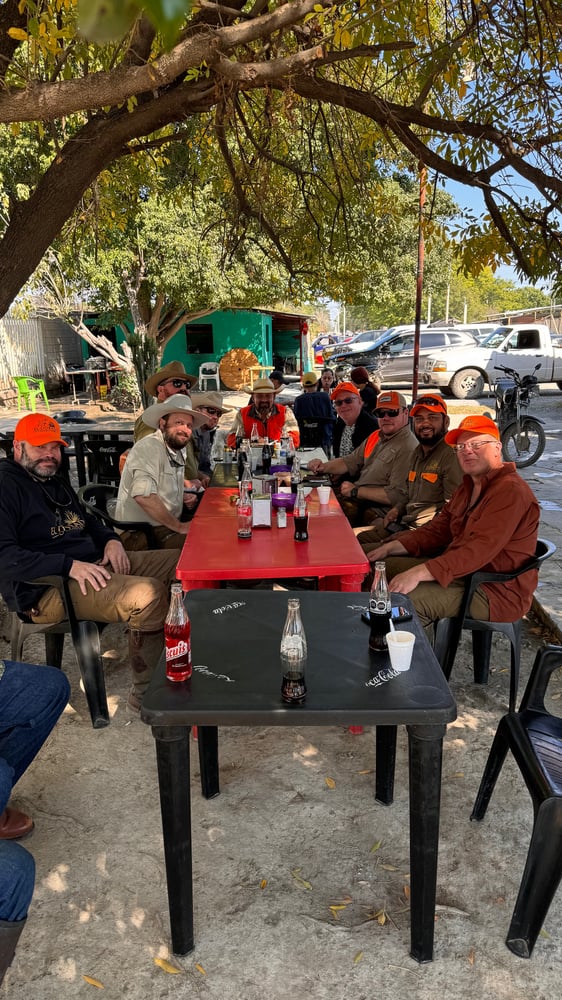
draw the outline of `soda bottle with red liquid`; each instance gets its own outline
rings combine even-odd
[[[191,624],[183,602],[182,583],[173,583],[171,589],[171,604],[164,625],[166,661],[166,675],[168,679],[177,682],[185,681],[191,677],[192,671],[191,642]]]

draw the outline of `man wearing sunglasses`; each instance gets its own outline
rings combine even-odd
[[[336,411],[337,417],[333,430],[333,453],[335,457],[342,457],[349,454],[362,444],[364,440],[378,428],[378,422],[374,416],[368,412],[363,403],[359,388],[349,381],[342,381],[331,391],[331,398]]]
[[[312,472],[323,472],[344,477],[338,489],[340,503],[352,526],[368,525],[380,517],[384,517],[390,508],[407,504],[407,477],[412,454],[417,443],[409,427],[408,405],[404,396],[396,391],[384,391],[379,394],[375,414],[379,422],[379,429],[371,434],[361,445],[348,455],[333,459],[325,463],[316,460],[308,464]]]
[[[193,437],[199,462],[199,474],[210,477],[212,471],[211,458],[213,446],[215,442],[216,432],[220,417],[232,408],[223,406],[223,398],[221,393],[213,391],[202,393],[192,393],[192,402],[194,410],[200,412],[205,419],[204,423],[193,430]]]
[[[447,433],[445,441],[455,449],[463,477],[461,485],[440,513],[427,524],[413,531],[402,532],[369,553],[369,560],[386,559],[389,586],[392,591],[409,595],[425,628],[440,618],[457,616],[464,591],[464,577],[478,570],[508,573],[519,568],[535,554],[539,520],[538,503],[529,486],[519,475],[513,463],[504,463],[498,429],[492,418],[473,414],[463,419],[458,428]],[[516,621],[529,611],[538,576],[536,569],[509,581],[484,584],[476,591],[470,609],[471,617],[486,621]]]
[[[187,374],[182,363],[178,361],[172,361],[151,375],[146,379],[144,388],[149,396],[155,397],[155,402],[160,403],[176,394],[180,394],[189,397],[192,386],[197,383],[197,377]],[[203,484],[199,478],[198,471],[199,464],[193,440],[189,440],[185,449],[186,460],[185,469],[186,489],[199,490]],[[150,434],[154,434],[154,428],[148,426],[140,416],[136,421],[134,431],[134,439],[135,443]],[[197,493],[187,494],[187,506],[193,508],[198,504]]]
[[[412,455],[407,480],[408,502],[404,507],[394,507],[372,528],[354,530],[366,554],[391,535],[399,531],[414,529],[431,520],[451,497],[461,483],[462,475],[454,449],[444,440],[449,427],[449,419],[445,400],[440,396],[426,395],[417,399],[410,412],[413,423],[413,431],[419,443]]]

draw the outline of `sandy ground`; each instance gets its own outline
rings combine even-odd
[[[409,956],[407,759],[405,732],[400,732],[395,803],[387,809],[373,798],[373,733],[352,737],[343,728],[220,730],[221,796],[208,802],[199,795],[197,753],[192,753],[196,949],[182,960],[169,954],[169,928],[154,749],[150,728],[128,720],[123,709],[129,682],[124,634],[118,626],[104,631],[107,683],[112,722],[106,730],[92,730],[71,647],[64,664],[72,683],[72,701],[40,756],[16,788],[13,802],[33,815],[37,826],[26,843],[37,861],[37,886],[27,926],[6,984],[12,1000],[60,1000],[97,994],[84,975],[100,981],[106,997],[280,1000],[306,994],[312,1000],[431,997],[446,989],[450,996],[545,1000],[560,994],[562,898],[557,895],[531,962],[518,959],[505,948],[504,941],[522,870],[532,822],[531,803],[515,766],[508,761],[484,823],[470,824],[469,815],[491,739],[507,698],[507,651],[500,640],[494,654],[495,669],[486,689],[471,683],[469,647],[465,638],[451,682],[459,707],[459,720],[449,728],[444,749],[442,827],[434,963],[419,967]],[[526,678],[540,637],[528,630],[524,641],[522,683]],[[42,660],[42,639],[29,639],[26,658]],[[168,958],[180,972],[175,976],[155,964],[154,958]],[[554,705],[562,692],[562,682],[556,677]]]

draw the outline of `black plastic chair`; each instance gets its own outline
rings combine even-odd
[[[25,641],[32,635],[45,634],[46,663],[61,669],[65,634],[71,634],[92,722],[93,728],[97,729],[110,725],[100,644],[100,635],[106,623],[95,622],[90,620],[80,620],[76,617],[69,588],[69,580],[58,576],[46,576],[37,581],[59,589],[65,610],[66,619],[56,624],[36,624],[24,615],[12,613],[11,653],[12,660],[23,661],[23,649]]]
[[[458,617],[441,619],[436,623],[434,639],[434,652],[448,681],[454,662],[462,630],[466,629],[472,631],[474,681],[478,684],[488,683],[492,636],[494,632],[502,633],[509,639],[511,648],[511,660],[509,710],[515,711],[519,678],[521,639],[521,620],[510,622],[481,621],[470,617],[469,610],[475,592],[480,585],[487,582],[501,583],[512,580],[531,570],[540,568],[541,564],[556,552],[556,545],[546,540],[538,539],[534,557],[526,562],[519,570],[508,573],[477,572],[468,577]]]
[[[122,454],[134,446],[132,441],[102,440],[93,440],[89,438],[84,444],[84,451],[87,459],[89,480],[94,483],[119,485],[120,480],[119,461]]]
[[[562,719],[553,715],[545,709],[544,698],[553,671],[562,667],[562,646],[551,646],[539,650],[518,712],[510,712],[501,719],[488,758],[471,816],[472,820],[482,821],[507,754],[511,750],[532,798],[534,813],[533,830],[524,871],[506,940],[507,947],[519,957],[530,958],[539,933],[562,876]]]
[[[331,419],[323,417],[316,418],[298,418],[298,422],[300,435],[300,448],[323,448],[329,458],[331,454],[331,436],[333,424],[335,423],[335,418]]]
[[[96,516],[106,524],[117,531],[141,531],[145,536],[148,549],[155,549],[159,547],[152,525],[142,521],[118,521],[108,509],[109,502],[117,498],[118,490],[116,486],[88,483],[78,489],[77,494],[85,509]]]

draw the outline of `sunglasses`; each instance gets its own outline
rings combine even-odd
[[[357,397],[355,396],[353,397],[346,397],[342,399],[336,399],[334,402],[335,407],[338,408],[344,405],[348,404],[352,404]]]
[[[221,411],[213,407],[212,407],[203,406],[199,408],[203,410],[209,415],[214,415],[219,416],[221,412]]]
[[[169,379],[162,383],[164,385],[169,385],[171,384],[174,388],[178,389],[184,387],[189,388],[191,383],[188,380],[179,378],[172,378],[174,379]]]
[[[379,418],[389,417],[393,418],[397,417],[400,413],[400,409],[376,409],[374,412],[375,416]]]

